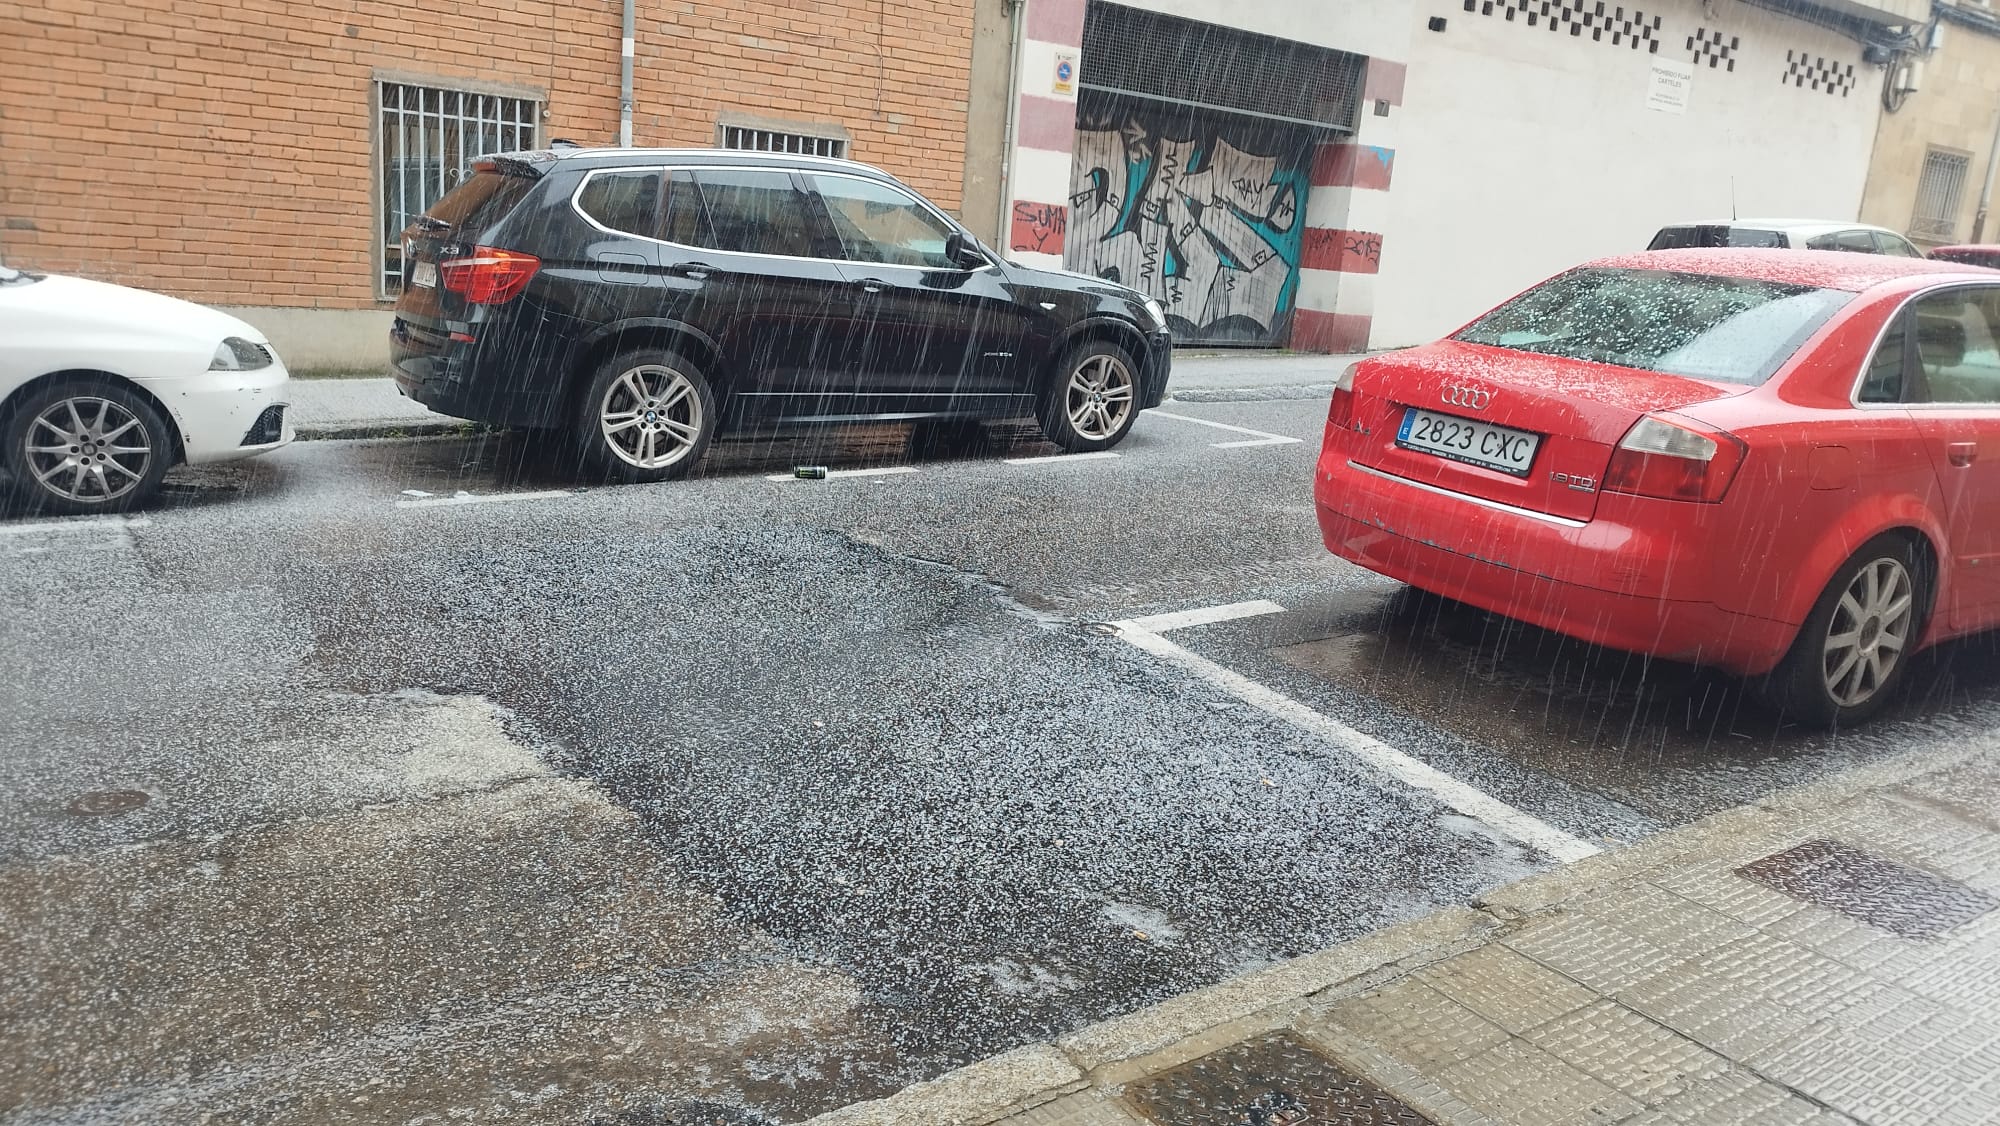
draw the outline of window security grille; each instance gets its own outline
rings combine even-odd
[[[540,106],[533,100],[398,83],[379,83],[379,149],[382,184],[380,215],[384,250],[380,286],[386,296],[400,292],[403,283],[400,232],[471,173],[471,165],[480,155],[534,148]]]
[[[1926,154],[1919,180],[1916,205],[1909,233],[1912,237],[1929,240],[1951,241],[1955,236],[1961,199],[1970,160],[1968,156],[1933,150]]]
[[[844,159],[847,154],[847,142],[840,137],[799,133],[732,125],[722,127],[721,147],[727,149],[787,153]]]

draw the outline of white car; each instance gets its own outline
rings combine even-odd
[[[1914,258],[1926,257],[1913,243],[1895,231],[1860,223],[1805,219],[1746,219],[1673,224],[1659,229],[1648,246],[1648,250],[1731,247],[1811,249],[1871,253]]]
[[[238,459],[279,448],[295,436],[287,414],[290,376],[262,333],[232,315],[162,295],[68,276],[36,274],[0,266],[0,461],[29,510],[60,514],[124,511],[151,499],[171,465]]]

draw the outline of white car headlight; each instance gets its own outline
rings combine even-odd
[[[274,359],[270,349],[240,337],[228,337],[218,345],[211,362],[209,371],[246,371],[262,369],[271,365]]]
[[[1142,302],[1142,306],[1151,319],[1156,330],[1163,330],[1167,327],[1167,323],[1164,311],[1158,301],[1150,297],[1146,297]]]

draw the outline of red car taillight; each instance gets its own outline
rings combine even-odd
[[[1714,503],[1722,499],[1748,451],[1741,441],[1723,431],[1699,431],[1686,425],[1650,416],[1637,422],[1618,444],[1603,477],[1601,490],[1649,497]]]
[[[462,295],[468,302],[485,305],[502,304],[519,295],[539,268],[539,259],[533,255],[481,246],[470,256],[439,262],[440,280],[445,289]]]
[[[1331,427],[1352,429],[1354,402],[1353,383],[1358,364],[1351,364],[1343,372],[1336,383],[1330,400],[1327,423]]]

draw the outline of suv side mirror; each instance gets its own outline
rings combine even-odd
[[[960,269],[970,270],[984,267],[990,264],[985,255],[969,242],[962,232],[954,231],[948,236],[944,250],[946,257]]]

